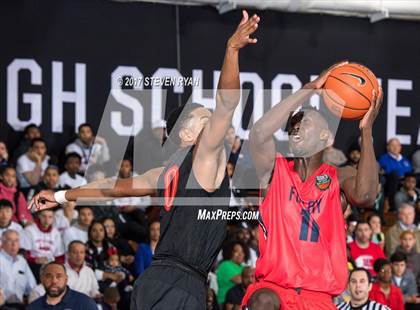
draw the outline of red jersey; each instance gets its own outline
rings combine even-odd
[[[356,242],[351,242],[349,245],[350,251],[350,255],[356,264],[357,267],[362,267],[370,271],[373,276],[376,276],[376,272],[372,269],[375,261],[380,258],[385,258],[385,255],[383,251],[380,246],[372,242],[369,243],[369,247],[364,249],[358,246]]]
[[[287,288],[299,288],[336,295],[341,293],[345,288],[347,280],[347,265],[345,223],[340,202],[340,190],[336,168],[324,163],[303,183],[295,169],[293,161],[288,162],[283,156],[277,156],[270,187],[260,208],[259,248],[261,253],[256,265],[256,280],[268,281]]]

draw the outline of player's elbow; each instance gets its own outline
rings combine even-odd
[[[218,104],[223,106],[225,110],[230,111],[234,111],[239,102],[240,98],[240,94],[238,90],[232,89],[219,89],[216,96]]]
[[[250,129],[249,140],[250,144],[256,145],[264,143],[267,137],[264,132],[263,128],[258,124],[256,124]]]
[[[354,204],[358,206],[358,207],[362,207],[366,208],[371,207],[374,205],[376,197],[376,193],[370,192],[365,192],[357,195],[354,200]]]

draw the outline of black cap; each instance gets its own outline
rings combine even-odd
[[[0,202],[0,209],[8,207],[12,209],[13,209],[13,205],[12,204],[9,200],[5,199],[1,199]]]

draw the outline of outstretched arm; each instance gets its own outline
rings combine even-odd
[[[219,169],[219,161],[224,139],[227,131],[231,124],[234,112],[239,102],[240,96],[239,65],[239,50],[249,44],[254,44],[258,41],[250,37],[257,29],[260,19],[256,14],[249,18],[247,12],[243,10],[243,17],[235,32],[228,41],[218,86],[216,97],[216,106],[213,114],[204,129],[199,142],[195,156],[194,173],[203,187],[211,190],[215,187]]]
[[[373,100],[370,108],[361,121],[359,127],[361,131],[361,155],[357,171],[355,169],[345,168],[339,170],[339,177],[342,181],[340,182],[342,188],[345,193],[347,198],[352,204],[363,207],[371,206],[374,202],[376,197],[379,182],[378,169],[373,144],[372,130],[373,124],[379,112],[382,102],[383,95],[381,87],[378,93],[373,92]]]
[[[163,170],[163,167],[152,169],[139,176],[125,179],[117,179],[109,178],[90,183],[83,186],[65,191],[61,191],[62,194],[67,201],[76,201],[79,199],[90,199],[103,200],[121,197],[146,196],[155,193],[159,176]],[[47,209],[52,208],[58,205],[57,197],[54,192],[48,190],[44,190],[35,195],[28,204],[29,210],[35,204],[37,210]]]
[[[337,67],[348,63],[345,61],[332,66],[320,74],[318,78],[311,82],[307,83],[304,87],[277,104],[255,123],[250,132],[250,150],[260,182],[261,188],[265,188],[268,185],[275,162],[275,144],[273,134],[281,128],[285,128],[286,123],[291,113],[297,109],[304,102],[316,91],[322,88],[326,81],[331,71]]]

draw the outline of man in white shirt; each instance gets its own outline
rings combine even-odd
[[[65,165],[65,169],[66,171],[61,174],[60,177],[59,183],[61,187],[68,187],[73,188],[85,185],[87,183],[85,178],[78,174],[81,164],[81,156],[75,152],[70,153],[66,154]]]
[[[13,208],[12,203],[8,200],[4,199],[0,199],[0,236],[7,230],[11,229],[15,231],[21,236],[22,236],[23,229],[21,225],[17,223],[12,221],[13,212]],[[1,248],[2,243],[0,237],[0,250]]]
[[[20,186],[23,189],[29,190],[29,187],[36,185],[41,181],[41,178],[45,171],[48,166],[49,158],[47,154],[47,150],[45,141],[41,138],[36,138],[31,141],[31,146],[27,153],[20,156],[17,161],[16,171]]]
[[[18,255],[20,245],[19,242],[19,234],[13,230],[7,230],[2,235],[2,248],[0,251],[0,288],[3,292],[6,305],[16,309],[24,309],[24,296],[29,294],[32,289],[36,286],[36,282],[32,272],[24,258],[20,255]]]
[[[110,160],[110,158],[108,146],[105,139],[97,136],[95,137],[93,134],[92,128],[90,124],[85,123],[80,125],[78,129],[78,138],[72,143],[67,146],[65,152],[67,154],[74,152],[80,155],[82,160],[79,173],[80,172],[84,173],[86,171],[88,164],[102,164]]]
[[[65,230],[63,236],[64,248],[68,248],[69,244],[74,240],[78,240],[83,242],[87,242],[88,238],[88,229],[92,222],[94,218],[93,212],[91,208],[87,206],[81,206],[79,209],[79,213],[77,223],[70,227]]]

